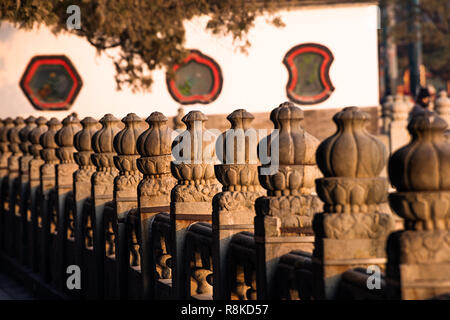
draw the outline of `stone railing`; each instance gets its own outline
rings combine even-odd
[[[222,133],[205,129],[206,115],[199,111],[191,111],[181,119],[186,127],[175,132],[167,126],[168,119],[161,112],[154,112],[144,121],[131,112],[121,121],[109,113],[98,121],[89,117],[79,121],[74,113],[63,120],[28,117],[0,120],[0,262],[10,264],[26,283],[43,295],[67,299],[204,299],[245,300],[270,299],[297,300],[326,299],[429,299],[450,293],[450,247],[448,243],[450,224],[450,144],[444,134],[448,126],[437,114],[429,112],[413,115],[407,129],[412,138],[408,144],[390,152],[389,177],[396,192],[388,194],[388,178],[379,177],[387,162],[389,154],[383,143],[365,130],[369,115],[355,107],[345,108],[335,115],[336,133],[321,142],[302,129],[303,110],[290,103],[284,103],[272,111],[270,117],[275,130],[261,138],[251,126],[253,115],[241,108],[228,115],[230,129]],[[393,119],[383,124],[385,130],[404,130],[405,118],[396,116],[404,108],[403,96],[387,101],[385,114]],[[446,117],[447,99],[442,94],[438,112]],[[405,220],[404,229],[395,227],[396,213]],[[386,209],[388,200],[395,214]]]

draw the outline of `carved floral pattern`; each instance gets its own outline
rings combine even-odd
[[[343,215],[325,215],[323,224],[325,236],[326,238],[339,239],[386,239],[394,227],[394,222],[390,214],[378,213],[379,214],[369,213],[365,214],[355,213],[351,213]]]
[[[389,195],[390,204],[393,210],[399,215],[405,219],[405,229],[422,230],[450,230],[450,192],[403,192],[401,193],[394,193]]]
[[[377,211],[378,205],[387,201],[387,195],[388,183],[385,178],[363,178],[359,179],[355,178],[343,178],[339,177],[333,178],[329,178],[316,180],[316,190],[321,199],[325,202],[325,208],[326,212],[344,213],[357,212],[365,213],[370,212]]]
[[[172,201],[179,202],[210,202],[216,193],[221,192],[221,186],[218,184],[208,184],[182,185],[178,184],[172,191]]]
[[[401,236],[400,241],[401,245],[400,249],[401,253],[401,261],[406,264],[417,264],[448,263],[450,260],[450,233],[447,229],[446,231],[437,231],[433,232],[423,231],[405,231]]]

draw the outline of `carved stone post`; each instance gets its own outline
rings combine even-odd
[[[73,176],[73,187],[75,210],[75,240],[76,262],[82,271],[82,289],[84,294],[87,294],[87,289],[93,287],[93,284],[88,282],[87,270],[89,269],[84,258],[84,251],[87,246],[92,245],[87,243],[87,238],[92,238],[92,212],[86,212],[85,206],[91,198],[91,178],[95,171],[95,167],[92,161],[92,157],[93,151],[91,142],[93,136],[101,127],[98,121],[90,117],[86,117],[81,122],[83,129],[74,135],[74,146],[78,152],[74,153],[74,158],[79,167]]]
[[[184,110],[182,106],[180,106],[177,111],[177,115],[172,119],[173,123],[173,126],[175,130],[180,129],[184,130],[186,127],[186,126],[182,121],[182,120],[185,115]]]
[[[92,194],[94,205],[94,252],[96,263],[96,285],[98,298],[104,298],[106,289],[105,284],[105,271],[104,273],[106,253],[105,249],[106,233],[111,230],[105,230],[105,208],[107,204],[112,202],[114,198],[114,180],[118,173],[118,171],[114,165],[114,157],[116,153],[113,146],[113,140],[116,135],[124,126],[122,122],[111,114],[107,114],[99,120],[103,127],[92,136],[92,147],[95,153],[91,156],[97,171],[92,175]]]
[[[300,122],[304,117],[303,111],[288,101],[271,111],[270,118],[275,127],[275,131],[260,141],[257,149],[262,150],[267,146],[267,154],[270,158],[266,160],[260,150],[259,155],[262,165],[258,168],[259,180],[261,184],[267,191],[267,196],[258,198],[255,203],[256,215],[255,220],[255,241],[257,261],[257,299],[274,299],[275,288],[274,277],[276,267],[280,257],[294,250],[312,251],[314,239],[312,235],[311,225],[313,214],[321,210],[322,205],[317,196],[311,195],[314,185],[314,180],[319,174],[314,155],[319,141],[302,128]]]
[[[440,117],[443,118],[450,126],[450,100],[447,95],[447,91],[443,90],[439,92],[439,96],[436,101],[435,110]]]
[[[396,150],[402,146],[408,143],[410,138],[407,129],[406,130],[407,124],[408,114],[410,106],[403,95],[397,94],[395,98],[394,102],[392,106],[392,120],[390,124],[389,131],[389,135],[390,151],[391,155]]]
[[[0,148],[1,152],[0,159],[0,206],[1,214],[0,218],[1,224],[1,230],[2,234],[0,236],[2,248],[7,249],[6,245],[8,234],[8,230],[6,229],[7,217],[8,217],[9,205],[6,200],[6,196],[8,191],[8,158],[10,157],[11,153],[9,149],[9,143],[7,135],[8,132],[14,125],[13,119],[8,117],[2,121],[3,126],[1,127],[0,134]]]
[[[29,164],[29,188],[28,193],[30,201],[31,221],[31,234],[29,239],[30,255],[30,266],[33,271],[37,272],[39,267],[38,260],[38,256],[40,256],[40,248],[38,244],[40,242],[38,234],[39,225],[42,225],[42,216],[38,217],[38,213],[41,199],[39,190],[40,188],[40,167],[45,163],[41,156],[42,147],[40,143],[40,136],[47,131],[47,119],[43,117],[39,117],[36,121],[37,126],[30,132],[28,137],[30,142],[29,150],[33,157]]]
[[[127,224],[127,220],[130,210],[138,208],[137,197],[137,191],[138,185],[143,177],[140,171],[138,170],[136,161],[139,157],[137,150],[137,140],[140,135],[147,127],[146,123],[134,113],[130,113],[121,121],[125,124],[125,128],[116,135],[114,139],[114,148],[118,154],[114,158],[114,162],[120,174],[114,179],[114,198],[116,209],[118,228],[118,237],[116,240],[118,271],[119,298],[125,298],[128,294],[128,285],[127,281],[128,275],[128,269],[130,261]]]
[[[346,107],[332,118],[338,127],[336,133],[323,141],[318,148],[316,153],[317,163],[325,178],[316,179],[316,189],[319,196],[324,202],[324,212],[315,215],[313,223],[315,234],[315,248],[313,254],[314,296],[318,299],[334,299],[340,278],[345,271],[358,267],[366,268],[370,265],[377,265],[383,270],[386,262],[385,246],[388,235],[394,228],[394,220],[391,214],[381,213],[379,205],[387,201],[388,182],[386,178],[378,177],[386,162],[386,151],[383,143],[367,132],[366,127],[369,120],[369,115],[355,107]]]
[[[21,250],[19,253],[20,261],[24,264],[29,264],[31,254],[29,246],[30,242],[29,242],[31,222],[31,216],[28,215],[31,210],[29,206],[30,200],[28,191],[29,189],[29,163],[33,158],[29,148],[31,144],[29,140],[29,134],[36,126],[36,118],[31,116],[25,120],[26,126],[19,131],[20,144],[20,148],[23,154],[19,160],[20,190],[20,213],[21,221],[19,229],[19,237],[21,246]]]
[[[56,186],[56,173],[55,168],[59,160],[56,154],[56,150],[58,146],[55,141],[56,132],[61,128],[61,124],[59,120],[55,118],[51,118],[47,123],[48,130],[40,136],[40,143],[43,149],[41,151],[41,155],[45,162],[40,168],[40,192],[41,198],[42,234],[40,246],[41,246],[41,250],[40,259],[41,259],[40,270],[45,281],[50,281],[50,249],[52,236],[50,235],[55,233],[56,226],[54,223],[55,218],[53,214],[52,206],[55,206],[50,202],[57,199],[51,199],[51,194],[55,192]]]
[[[432,112],[427,111],[413,117],[407,127],[413,138],[411,142],[393,154],[389,161],[389,174],[391,182],[398,192],[389,194],[390,205],[395,212],[405,219],[405,229],[391,234],[388,241],[387,250],[388,257],[387,274],[388,296],[392,299],[429,299],[450,292],[450,144],[442,135],[447,126],[445,121]]]
[[[214,141],[205,128],[206,115],[199,111],[190,111],[182,120],[187,126],[186,130],[176,137],[172,145],[172,153],[175,159],[171,164],[171,170],[174,177],[178,180],[177,185],[171,190],[170,216],[173,246],[172,269],[172,286],[173,298],[182,299],[188,296],[186,273],[183,267],[183,250],[187,228],[195,221],[211,222],[212,216],[212,197],[220,191],[220,185],[215,178],[214,171],[214,158],[215,154]]]
[[[66,203],[69,195],[73,192],[73,174],[79,168],[74,160],[74,153],[76,150],[74,147],[74,135],[81,130],[80,121],[74,113],[63,119],[62,124],[62,128],[55,134],[55,140],[59,148],[56,150],[60,163],[56,165],[56,181],[57,203],[57,243],[58,253],[56,283],[58,289],[64,290],[65,286],[65,281],[66,271],[69,260],[73,260],[73,257],[68,255],[66,251],[68,235],[68,225],[73,217],[69,217],[67,209],[73,213],[73,209],[68,207]]]
[[[161,112],[153,112],[146,120],[150,127],[140,135],[137,142],[137,148],[141,158],[137,159],[137,164],[138,168],[144,175],[143,180],[139,183],[138,190],[139,216],[141,231],[141,243],[140,247],[141,261],[141,271],[143,279],[143,298],[149,298],[153,297],[154,289],[155,285],[154,278],[153,260],[150,230],[153,218],[157,213],[170,211],[170,193],[176,182],[172,176],[170,170],[170,163],[172,159],[171,148],[171,132],[167,125],[168,120]]]
[[[394,101],[394,97],[390,95],[388,95],[382,106],[382,113],[381,111],[382,122],[381,127],[382,125],[381,132],[384,134],[389,134],[389,130],[392,119],[393,107]]]
[[[13,255],[19,258],[20,244],[19,240],[17,237],[19,233],[20,219],[19,203],[17,203],[18,188],[20,183],[19,172],[19,160],[22,155],[22,152],[20,148],[20,143],[19,132],[25,125],[24,119],[21,117],[17,117],[14,121],[14,126],[9,130],[7,134],[9,142],[9,148],[12,153],[8,159],[8,186],[9,208],[9,222],[7,222],[7,227],[9,224],[9,235],[7,243],[6,243],[8,251]]]
[[[222,164],[214,165],[216,177],[223,186],[222,191],[214,196],[213,203],[212,223],[213,229],[213,248],[212,252],[213,260],[213,295],[214,299],[230,299],[231,295],[230,280],[227,261],[230,242],[233,235],[243,231],[254,232],[254,203],[257,198],[266,194],[259,183],[257,168],[259,164],[257,153],[258,136],[255,130],[250,126],[255,116],[243,109],[239,109],[230,114],[227,118],[231,124],[231,128],[223,133],[218,139],[216,145],[216,153]]]

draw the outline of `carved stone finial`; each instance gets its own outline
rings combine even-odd
[[[3,124],[0,138],[1,142],[8,142],[7,134],[9,129],[13,127],[14,125],[14,121],[12,118],[8,117],[2,120],[2,124]]]
[[[14,124],[13,119],[8,117],[8,118],[4,119],[3,122],[3,127],[1,128],[0,135],[0,148],[1,152],[0,163],[0,169],[5,170],[3,169],[7,169],[8,165],[8,159],[10,155],[8,135],[9,130],[14,127]],[[6,173],[4,174],[7,174],[7,170]]]
[[[388,184],[385,178],[377,178],[386,163],[387,154],[383,143],[367,132],[366,128],[369,118],[368,114],[355,107],[347,107],[335,115],[333,119],[337,126],[337,132],[322,142],[318,148],[316,155],[318,166],[326,178],[317,180],[316,189],[319,196],[326,204],[325,211],[338,213],[345,212],[371,212],[376,210],[378,204],[386,202]]]
[[[337,124],[337,132],[333,135],[322,142],[319,147],[316,154],[317,164],[325,177],[369,178],[378,176],[385,165],[387,154],[383,143],[367,132],[366,127],[369,121],[369,114],[355,107],[347,107],[333,117],[333,121]]]
[[[186,127],[182,120],[185,115],[183,106],[179,107],[177,111],[177,115],[173,118],[173,122],[174,128],[175,130],[180,129],[185,129]]]
[[[9,117],[3,120],[3,126],[0,132],[0,146],[2,154],[8,153],[9,151],[9,147],[8,132],[13,126],[14,128],[14,123],[12,118]]]
[[[117,156],[114,156],[114,162],[119,172],[119,176],[117,177],[115,185],[117,190],[121,191],[132,190],[136,190],[137,186],[143,176],[138,170],[136,161],[139,156],[137,149],[137,140],[138,138],[146,128],[146,123],[134,113],[130,113],[121,120],[125,125],[124,129],[117,133],[114,139],[114,148],[117,152]]]
[[[20,144],[21,142],[19,135],[19,131],[25,126],[25,122],[23,118],[19,116],[14,121],[14,126],[7,132],[7,136],[9,143],[9,150],[14,154],[21,154]]]
[[[136,142],[138,137],[144,130],[144,121],[134,113],[130,113],[121,120],[125,124],[125,128],[120,131],[114,138],[114,148],[118,155],[138,155]]]
[[[14,126],[8,130],[7,135],[9,143],[9,149],[12,154],[8,159],[8,163],[9,177],[10,179],[14,179],[14,175],[19,171],[20,167],[20,158],[22,155],[22,151],[20,147],[21,142],[19,132],[25,127],[25,123],[23,117],[17,117],[14,121]]]
[[[19,159],[19,166],[20,180],[25,187],[29,181],[29,168],[30,162],[33,158],[32,153],[31,155],[30,148],[31,144],[29,140],[29,134],[36,126],[36,118],[30,115],[25,121],[26,124],[18,133],[20,141],[21,141],[19,145],[21,151],[23,155]]]
[[[250,127],[255,116],[243,109],[238,109],[231,113],[227,118],[231,124],[231,128],[219,136],[216,143],[216,152],[218,159],[223,163],[215,166],[216,177],[223,186],[223,191],[261,191],[262,189],[259,182],[257,168],[259,164],[257,156],[257,149],[258,139],[256,131]]]
[[[92,148],[92,137],[100,128],[100,123],[93,118],[89,117],[85,117],[81,122],[83,129],[77,132],[74,136],[74,144],[75,148],[78,152],[74,152],[74,158],[79,167],[74,176],[76,184],[75,187],[75,197],[82,198],[82,195],[88,196],[91,191],[81,190],[84,188],[78,183],[90,184],[92,174],[95,172],[95,167],[92,160],[93,149]]]
[[[426,111],[413,117],[408,126],[412,139],[410,143],[397,151],[391,157],[389,163],[389,175],[391,182],[398,192],[390,197],[391,205],[396,212],[407,220],[405,226],[419,230],[450,229],[450,145],[443,134],[447,127],[447,122],[431,111]],[[443,206],[442,201],[447,202],[448,206]],[[448,199],[444,201],[446,195]],[[435,198],[440,200],[432,200]]]
[[[214,148],[207,148],[212,142],[204,137],[205,131],[205,123],[208,119],[206,115],[199,111],[192,111],[185,115],[182,120],[186,125],[186,130],[176,137],[172,144],[172,153],[177,162],[188,164],[190,164],[195,161],[202,163],[212,163],[214,158]],[[214,179],[213,170],[212,166],[204,166],[205,172],[201,175],[206,179]],[[198,175],[198,179],[193,178],[196,180],[202,179]]]
[[[97,131],[100,130],[100,125],[98,121],[91,117],[85,117],[81,122],[83,129],[77,132],[74,136],[74,145],[76,150],[79,151],[75,155],[75,159],[77,163],[80,167],[84,167],[93,166],[91,156],[93,153],[92,142],[92,138]]]
[[[218,139],[216,143],[216,153],[220,161],[225,164],[235,164],[239,163],[242,164],[249,163],[258,164],[259,162],[257,158],[257,138],[255,130],[251,128],[251,123],[254,119],[254,116],[250,113],[243,109],[234,110],[229,116],[228,114],[227,119],[231,124],[231,128],[223,133]],[[228,146],[233,147],[233,150],[227,150]],[[248,133],[247,137],[243,136],[243,134]]]
[[[55,164],[59,162],[56,154],[56,150],[58,147],[55,140],[55,136],[57,132],[62,126],[59,120],[53,117],[47,123],[47,128],[49,129],[40,136],[40,143],[43,149],[41,151],[41,156],[47,164]]]
[[[381,113],[382,123],[381,122],[382,129],[382,133],[387,134],[389,133],[389,128],[391,120],[392,120],[393,114],[394,97],[392,95],[388,95],[390,96],[387,96],[383,104],[382,105]]]
[[[61,161],[61,163],[74,163],[73,153],[76,151],[73,144],[74,139],[74,135],[82,128],[79,120],[74,113],[63,119],[62,123],[62,127],[55,136],[55,141],[59,147],[57,150],[57,155]]]
[[[116,154],[116,151],[114,149],[114,138],[118,132],[119,132],[124,128],[124,124],[118,119],[111,114],[107,114],[98,121],[102,124],[102,128],[93,135],[92,140],[92,147],[95,153],[92,155],[92,159],[98,171],[102,171],[110,169],[115,170],[114,162],[113,158]]]
[[[320,141],[305,131],[302,127],[300,122],[304,117],[303,111],[289,102],[285,102],[271,112],[270,118],[278,132],[274,132],[267,137],[262,139],[258,146],[258,153],[261,157],[261,152],[259,151],[262,147],[267,146],[267,153],[271,158],[269,164],[263,164],[260,168],[259,178],[263,187],[268,190],[268,195],[272,196],[309,194],[312,190],[314,186],[314,181],[320,174],[316,165],[315,152]],[[277,172],[274,174],[263,174],[262,169],[265,169],[279,165]],[[278,148],[272,146],[272,139],[278,143]],[[260,159],[262,163],[268,162],[265,159]],[[271,150],[276,150],[272,157]]]
[[[124,124],[118,119],[111,114],[105,114],[99,121],[102,125],[101,129],[93,134],[91,144],[95,153],[91,155],[92,161],[96,167],[96,171],[93,175],[93,181],[94,189],[93,187],[95,198],[99,195],[106,195],[112,198],[114,179],[118,172],[114,164],[114,158],[117,154],[114,149],[114,138],[118,132],[119,132],[124,128]],[[106,201],[97,199],[94,201]]]
[[[149,128],[140,135],[137,142],[137,146],[139,154],[143,157],[148,157],[166,155],[171,155],[171,133],[167,125],[168,119],[162,113],[158,112],[154,112],[145,120],[149,124]]]
[[[186,130],[176,137],[172,145],[172,153],[175,159],[171,164],[171,171],[174,177],[178,180],[178,184],[174,187],[172,201],[176,207],[175,211],[181,213],[187,213],[198,212],[211,214],[211,202],[212,198],[220,189],[214,174],[214,168],[215,148],[210,145],[215,141],[209,137],[204,137],[210,134],[205,128],[206,115],[199,111],[190,111],[182,120],[186,125]]]
[[[302,110],[290,102],[285,102],[271,112],[270,118],[274,125],[275,129],[279,129],[279,161],[280,165],[315,165],[316,163],[314,155],[319,142],[316,138],[305,131],[301,126],[301,122],[304,118],[304,114]]]
[[[40,138],[43,133],[47,131],[47,124],[48,120],[44,117],[40,117],[36,119],[36,127],[30,131],[28,136],[30,144],[29,149],[31,154],[33,155],[34,159],[41,159],[41,155],[40,150],[44,149],[40,143]]]
[[[440,91],[437,99],[436,100],[435,106],[435,110],[439,115],[442,118],[450,125],[450,98],[449,100],[446,90],[441,90],[443,91]]]
[[[391,154],[400,147],[404,145],[408,142],[410,138],[407,130],[406,129],[408,121],[408,112],[411,110],[412,106],[410,102],[407,97],[400,94],[397,94],[395,97],[394,102],[392,106],[392,120],[389,125],[389,140],[390,150],[389,150]]]
[[[137,159],[137,165],[139,170],[144,174],[144,178],[139,185],[139,191],[141,208],[145,207],[169,205],[170,201],[170,190],[174,187],[176,180],[171,176],[170,163],[172,159],[171,148],[172,137],[171,136],[171,131],[167,125],[168,120],[161,112],[153,112],[146,120],[150,127],[140,135],[137,141],[137,148],[141,158]]]
[[[410,107],[408,103],[407,102],[406,97],[401,94],[397,94],[394,99],[394,102],[392,106],[392,116],[393,120],[406,120],[408,116],[409,108]]]
[[[23,127],[19,132],[19,137],[21,142],[20,144],[20,148],[22,152],[24,155],[28,155],[30,153],[30,149],[29,148],[31,144],[29,140],[29,134],[36,126],[36,118],[32,116],[31,116],[26,119],[25,120],[26,126]]]

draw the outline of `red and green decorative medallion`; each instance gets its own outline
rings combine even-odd
[[[20,86],[33,107],[39,110],[66,110],[70,108],[78,94],[82,86],[82,81],[77,71],[69,59],[63,55],[51,55],[45,56],[42,55],[33,57],[27,66],[20,82]]]
[[[289,99],[297,103],[305,105],[310,105],[319,103],[327,99],[331,95],[334,90],[329,74],[330,67],[334,59],[333,55],[329,49],[321,45],[313,43],[308,43],[295,46],[285,55],[283,62],[287,68],[289,73],[289,80],[286,89]]]
[[[173,69],[175,76],[171,79],[167,76],[167,84],[169,92],[174,100],[182,104],[193,104],[198,103],[207,104],[213,102],[219,95],[222,89],[223,81],[222,72],[218,64],[211,58],[203,54],[197,50],[191,50],[190,54],[185,58],[181,64],[174,65]]]

